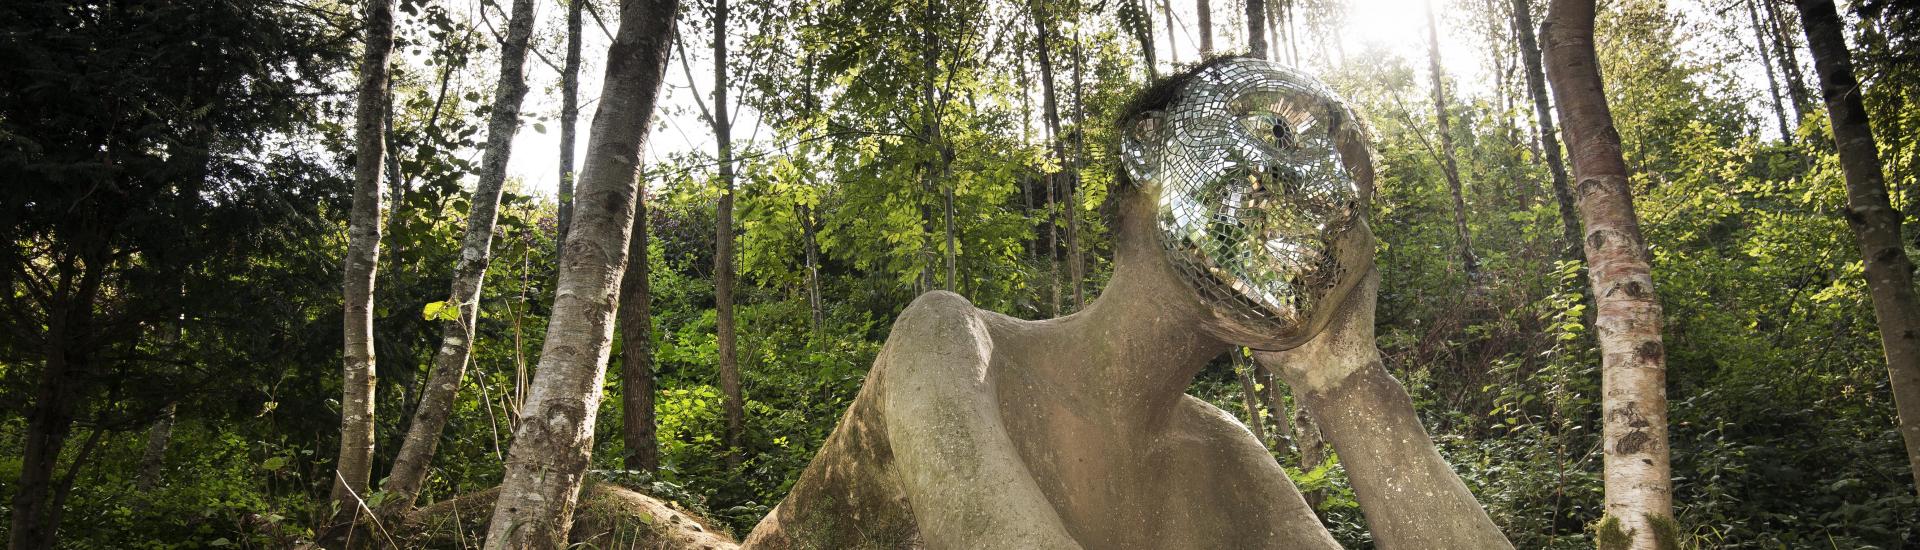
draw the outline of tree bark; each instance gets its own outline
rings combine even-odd
[[[796,214],[802,229],[803,249],[806,273],[806,281],[812,331],[817,339],[824,326],[824,306],[821,292],[820,269],[820,250],[817,235],[818,231],[813,209],[805,204],[798,204],[796,208]]]
[[[1437,23],[1430,3],[1427,15],[1429,26],[1429,56],[1434,102],[1440,138],[1440,153],[1443,171],[1447,180],[1453,203],[1453,215],[1457,236],[1460,242],[1462,261],[1465,273],[1470,281],[1477,280],[1479,267],[1477,257],[1474,252],[1466,220],[1463,190],[1456,163],[1448,113],[1449,108],[1444,90],[1437,34]]]
[[[158,483],[164,467],[166,451],[170,445],[172,434],[176,420],[177,404],[169,403],[162,409],[160,418],[149,428],[145,445],[140,463],[140,471],[135,488],[141,493],[147,493]]]
[[[79,267],[70,258],[60,265],[60,284],[48,310],[43,367],[35,384],[32,405],[28,409],[20,473],[15,488],[8,546],[13,550],[34,550],[54,547],[63,509],[57,505],[59,489],[55,475],[61,453],[71,432],[91,361],[90,355],[78,341],[92,330],[93,308],[99,292],[102,265],[97,261],[83,261]]]
[[[1292,415],[1292,432],[1301,470],[1310,472],[1326,461],[1324,435],[1306,407],[1305,392],[1298,388],[1293,388],[1294,408]],[[1311,508],[1317,511],[1325,498],[1325,491],[1316,489],[1302,492],[1302,496]]]
[[[627,469],[654,472],[658,467],[658,443],[656,437],[655,399],[656,385],[652,364],[650,273],[648,218],[644,180],[636,199],[636,211],[632,227],[626,272],[622,280],[618,317],[618,323],[623,345],[622,359],[623,463]]]
[[[676,0],[626,0],[622,5],[621,24],[608,53],[602,94],[589,137],[589,151],[577,189],[575,217],[561,261],[548,333],[507,459],[501,491],[489,528],[486,549],[563,548],[591,451],[602,381],[610,349],[614,319],[638,194],[639,165],[669,53],[679,4]]]
[[[1795,52],[1796,48],[1791,33],[1788,29],[1789,21],[1782,17],[1774,0],[1762,0],[1773,37],[1774,54],[1786,83],[1786,89],[1792,104],[1796,127],[1804,124],[1805,112],[1811,105],[1810,93],[1806,87],[1804,77],[1800,70]]]
[[[1178,71],[1177,66],[1180,64],[1176,39],[1177,35],[1177,31],[1175,21],[1171,9],[1171,0],[1160,0],[1160,10],[1164,21],[1169,42],[1169,61],[1175,67],[1174,72]]]
[[[1752,26],[1757,47],[1756,51],[1765,71],[1770,93],[1771,104],[1784,142],[1791,143],[1794,130],[1788,123],[1779,83],[1775,73],[1773,58],[1768,49],[1768,42],[1766,38],[1767,28],[1763,26],[1754,5],[1756,0],[1745,0],[1745,6]]]
[[[1628,171],[1604,92],[1594,44],[1595,0],[1553,0],[1543,33],[1548,73],[1572,156],[1579,206],[1586,231],[1585,250],[1596,308],[1595,327],[1602,354],[1602,398],[1606,518],[1600,527],[1599,546],[1642,549],[1665,548],[1678,544],[1672,509],[1661,309],[1651,277],[1648,253],[1633,206]]]
[[[380,487],[387,495],[381,506],[382,517],[396,519],[413,507],[432,461],[471,356],[486,272],[491,264],[491,247],[513,139],[517,132],[523,100],[528,90],[525,81],[525,64],[535,21],[533,0],[514,0],[501,55],[501,62],[478,181],[471,199],[460,255],[456,263],[447,306],[456,310],[457,318],[442,322],[442,341],[434,357],[432,369],[390,473]]]
[[[714,283],[715,287],[718,372],[724,401],[723,406],[726,419],[725,444],[727,448],[727,464],[735,468],[743,462],[742,435],[744,428],[744,406],[736,353],[736,333],[733,290],[735,279],[732,252],[734,238],[733,231],[734,173],[732,164],[731,123],[728,112],[727,95],[729,61],[726,42],[729,10],[727,0],[716,0],[714,11],[714,103],[712,113],[712,129],[716,138],[718,174],[722,187],[716,213]]]
[[[1529,0],[1511,0],[1515,29],[1538,127],[1540,148],[1552,178],[1552,187],[1559,210],[1568,259],[1584,258],[1578,215],[1563,160],[1553,112],[1548,96],[1547,85],[1542,66],[1540,46],[1535,38],[1535,29]]]
[[[1920,490],[1920,298],[1916,298],[1912,264],[1902,241],[1902,213],[1892,208],[1876,143],[1843,36],[1844,25],[1832,0],[1796,0],[1810,48],[1812,52],[1847,189],[1848,203],[1845,215],[1856,237],[1864,259],[1865,271],[1896,404],[1898,418],[1916,488]]]
[[[1075,26],[1073,37],[1072,117],[1075,128],[1073,133],[1074,145],[1074,160],[1071,175],[1062,181],[1068,186],[1066,192],[1067,202],[1064,212],[1067,218],[1067,255],[1074,310],[1079,311],[1085,308],[1085,264],[1081,242],[1081,228],[1082,202],[1080,198],[1083,170],[1087,163],[1085,137],[1085,104],[1083,100],[1084,80],[1083,52],[1079,27]]]
[[[1050,267],[1050,281],[1049,314],[1056,317],[1061,313],[1059,225],[1058,221],[1059,202],[1056,196],[1061,187],[1060,181],[1066,165],[1065,147],[1060,134],[1060,119],[1053,61],[1051,56],[1052,26],[1044,5],[1041,0],[1029,0],[1030,15],[1034,21],[1036,31],[1037,55],[1042,79],[1043,119],[1053,158],[1057,164],[1055,171],[1046,175],[1048,221],[1047,226],[1048,237],[1047,251]]]
[[[1249,43],[1249,55],[1256,58],[1265,59],[1272,59],[1275,57],[1269,55],[1269,46],[1265,26],[1267,18],[1265,0],[1245,0],[1246,29]]]
[[[1253,369],[1241,356],[1241,349],[1235,348],[1228,352],[1233,355],[1232,360],[1242,391],[1243,405],[1247,415],[1247,426],[1256,440],[1264,446],[1268,445],[1265,428],[1262,419],[1262,408],[1254,381]]]
[[[1209,0],[1196,0],[1197,21],[1199,38],[1200,60],[1202,61],[1213,55],[1213,47],[1211,5]]]
[[[579,74],[581,67],[582,29],[582,17],[585,5],[589,0],[567,0],[567,47],[561,79],[562,102],[560,121],[559,177],[557,195],[557,228],[556,249],[563,245],[571,224],[572,214],[572,202],[575,184],[575,161],[577,122],[579,112],[578,95]],[[556,250],[555,258],[559,257],[560,251]]]
[[[354,495],[366,495],[372,466],[375,431],[375,352],[373,328],[373,297],[382,229],[385,142],[383,130],[388,104],[388,62],[393,43],[392,0],[370,0],[366,3],[365,22],[366,33],[355,118],[356,159],[354,196],[348,230],[349,238],[344,267],[344,328],[342,420],[341,438],[331,496],[337,523],[351,523],[360,504]]]

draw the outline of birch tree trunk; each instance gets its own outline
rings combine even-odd
[[[1541,51],[1538,43],[1529,0],[1511,0],[1515,30],[1538,128],[1540,149],[1551,174],[1553,192],[1558,206],[1569,258],[1584,258],[1579,220],[1563,160],[1553,111],[1548,98],[1547,85],[1541,62]]]
[[[627,469],[654,472],[658,467],[658,445],[656,436],[655,398],[656,382],[652,368],[650,270],[648,220],[645,189],[641,188],[636,198],[635,218],[632,225],[627,268],[621,284],[618,323],[623,346],[621,370],[623,417],[622,431],[624,448],[623,463]]]
[[[602,393],[600,388],[610,350],[614,318],[638,195],[639,166],[671,45],[673,26],[680,7],[678,0],[627,0],[622,5],[620,27],[608,52],[603,88],[589,138],[589,151],[577,189],[575,217],[562,258],[549,327],[538,366],[519,418],[485,547],[489,549],[563,548],[593,446],[594,425]]]
[[[535,21],[533,0],[514,0],[501,55],[501,62],[478,182],[472,197],[460,255],[456,264],[447,305],[458,313],[456,319],[442,322],[442,343],[434,356],[432,370],[391,471],[381,488],[388,495],[381,505],[383,517],[397,518],[412,508],[435,454],[471,355],[484,279],[491,262],[491,242],[495,228],[513,137],[517,133],[523,100],[528,90],[525,81],[525,62]]]
[[[728,71],[729,63],[726,43],[729,9],[727,0],[716,0],[713,17],[714,33],[712,45],[714,56],[714,97],[711,123],[717,146],[718,174],[722,187],[716,213],[714,283],[715,287],[718,369],[726,421],[725,443],[728,449],[727,462],[730,467],[736,467],[743,461],[741,439],[744,428],[744,406],[736,353],[736,333],[733,290],[735,279],[732,252],[734,238],[733,231],[734,174],[732,165],[731,124],[727,102]]]
[[[1448,113],[1449,108],[1444,90],[1437,34],[1437,25],[1430,2],[1426,13],[1429,25],[1429,56],[1434,102],[1440,138],[1440,153],[1443,171],[1447,180],[1453,203],[1453,214],[1457,235],[1460,242],[1462,261],[1465,273],[1470,281],[1477,281],[1479,265],[1477,257],[1474,252],[1466,220],[1463,190],[1456,163]]]
[[[342,420],[341,437],[331,498],[335,505],[336,523],[351,523],[358,515],[360,498],[366,494],[372,466],[375,431],[374,415],[375,357],[373,326],[373,297],[381,237],[384,189],[384,121],[390,99],[388,92],[388,62],[393,43],[392,0],[370,0],[366,3],[364,47],[355,116],[355,187],[348,228],[349,239],[343,272],[344,326]]]
[[[1889,374],[1902,434],[1916,488],[1920,490],[1920,298],[1916,297],[1910,258],[1906,255],[1902,238],[1902,214],[1891,206],[1881,161],[1843,35],[1844,24],[1831,0],[1797,0],[1835,139],[1835,146],[1846,181],[1848,204],[1845,215],[1856,237],[1864,259],[1865,271]]]
[[[561,78],[562,104],[560,116],[560,140],[559,175],[557,195],[557,227],[556,248],[563,245],[571,224],[573,199],[576,175],[574,162],[576,147],[577,121],[579,112],[578,95],[579,74],[581,67],[582,29],[582,17],[585,5],[589,0],[566,0],[568,5],[567,20],[567,48]],[[556,258],[560,255],[556,249]]]
[[[1677,526],[1673,523],[1661,310],[1650,274],[1649,257],[1632,202],[1628,171],[1604,91],[1594,45],[1595,0],[1553,0],[1543,33],[1548,72],[1572,157],[1579,207],[1586,231],[1585,250],[1596,308],[1595,327],[1602,354],[1603,463],[1606,516],[1597,535],[1600,548],[1656,549],[1677,546]]]

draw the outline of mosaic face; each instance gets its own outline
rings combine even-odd
[[[1299,345],[1322,330],[1348,292],[1372,268],[1372,239],[1363,217],[1372,186],[1371,160],[1364,137],[1350,110],[1316,80],[1269,61],[1240,58],[1210,66],[1184,83],[1167,109],[1143,114],[1130,125],[1122,144],[1122,161],[1131,179],[1156,198],[1159,238],[1177,272],[1199,291],[1215,318],[1209,328],[1226,341],[1262,349],[1283,349]]]

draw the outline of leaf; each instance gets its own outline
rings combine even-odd
[[[538,133],[542,134],[546,133],[546,127],[541,123],[537,123],[532,124],[532,128]]]
[[[458,308],[453,307],[449,301],[437,301],[426,304],[423,308],[422,313],[423,319],[431,321],[436,320],[452,321],[458,319],[459,313]]]
[[[278,471],[286,466],[287,459],[283,456],[276,456],[266,459],[261,465],[262,468],[269,471]]]

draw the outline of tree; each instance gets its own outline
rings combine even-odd
[[[1449,108],[1444,87],[1444,76],[1441,68],[1436,22],[1431,3],[1429,3],[1427,13],[1429,32],[1429,65],[1440,144],[1439,155],[1451,195],[1456,234],[1459,241],[1464,272],[1470,281],[1478,279],[1479,260],[1474,252],[1466,220],[1466,209],[1461,181],[1456,163],[1453,141],[1448,112]]]
[[[638,195],[628,254],[628,265],[621,284],[618,321],[622,344],[621,385],[623,419],[622,430],[624,449],[621,455],[626,469],[652,472],[658,468],[658,446],[656,438],[655,401],[656,383],[653,371],[652,325],[648,226],[647,193],[643,186]]]
[[[1745,0],[1745,5],[1756,42],[1756,51],[1766,75],[1771,101],[1771,106],[1780,130],[1783,141],[1791,142],[1794,131],[1787,121],[1785,104],[1782,98],[1779,84],[1775,74],[1773,57],[1768,50],[1767,32],[1760,19],[1754,6],[1755,0]]]
[[[669,53],[679,4],[676,0],[625,0],[621,10],[621,24],[608,53],[602,94],[589,138],[589,155],[582,171],[576,199],[576,215],[562,257],[551,320],[529,396],[520,415],[487,538],[486,548],[563,548],[574,507],[589,462],[602,381],[611,342],[612,325],[638,197],[638,168]]]
[[[1268,19],[1266,6],[1264,0],[1245,0],[1246,29],[1249,47],[1248,56],[1264,59],[1275,59],[1278,57],[1269,55],[1268,37],[1265,26]]]
[[[454,314],[450,320],[442,320],[441,346],[432,359],[432,369],[390,473],[380,488],[389,495],[382,502],[382,515],[395,519],[411,508],[426,477],[473,350],[484,278],[492,259],[491,248],[513,140],[518,128],[522,102],[528,90],[525,80],[525,64],[535,20],[533,0],[515,0],[501,52],[501,60],[478,182],[471,197],[466,226],[447,301],[438,304]]]
[[[1064,169],[1066,158],[1064,139],[1061,134],[1059,105],[1052,52],[1052,43],[1055,31],[1043,0],[1028,0],[1029,15],[1035,28],[1035,49],[1041,75],[1044,125],[1053,160],[1062,167],[1045,175],[1048,242],[1046,246],[1049,263],[1049,315],[1061,314],[1060,247],[1058,213],[1060,206],[1057,195],[1063,187]]]
[[[713,105],[709,112],[711,127],[716,139],[717,169],[721,190],[716,209],[714,257],[714,290],[716,314],[716,332],[719,380],[723,394],[726,423],[725,443],[728,449],[727,461],[730,466],[738,466],[744,458],[741,440],[744,429],[744,403],[737,360],[734,297],[735,270],[733,257],[734,233],[733,227],[734,181],[731,135],[731,122],[727,103],[728,71],[727,36],[728,0],[715,0],[713,27],[714,78]]]
[[[389,105],[388,62],[393,43],[393,0],[373,0],[366,3],[364,50],[362,57],[356,107],[354,137],[356,145],[353,204],[348,228],[349,240],[344,263],[344,299],[345,303],[341,437],[332,494],[337,519],[359,518],[372,468],[375,430],[375,352],[373,328],[374,307],[373,296],[383,226],[381,222],[385,181],[383,158],[386,152],[384,124]]]
[[[241,2],[77,4],[45,0],[0,3],[0,93],[0,170],[10,178],[0,198],[0,286],[0,415],[8,419],[9,549],[62,548],[60,526],[87,498],[87,479],[115,478],[116,496],[135,480],[133,471],[88,471],[118,454],[124,432],[164,433],[169,406],[204,390],[215,393],[254,371],[233,368],[234,347],[179,345],[179,339],[222,330],[220,337],[237,344],[257,335],[249,326],[218,326],[230,297],[258,298],[253,288],[230,289],[227,268],[239,263],[272,271],[293,262],[308,270],[305,284],[341,281],[335,257],[301,264],[273,254],[295,227],[341,227],[330,223],[294,226],[323,218],[316,211],[344,212],[348,186],[327,156],[341,140],[311,139],[322,109],[306,94],[347,95],[329,84],[350,56],[349,43],[323,19],[291,6],[260,6]],[[311,161],[269,154],[265,143],[316,152]],[[339,306],[330,292],[319,307],[335,335]],[[314,363],[337,359],[341,344],[332,340]],[[334,391],[337,378],[316,373],[308,378]],[[83,535],[95,532],[90,510]],[[84,430],[83,442],[69,446],[71,437]]]
[[[1547,86],[1541,62],[1541,50],[1536,38],[1530,0],[1510,0],[1514,29],[1526,76],[1529,93],[1537,124],[1539,146],[1552,178],[1552,189],[1557,203],[1569,259],[1583,257],[1578,216],[1563,159],[1552,108],[1549,102]]]
[[[1203,61],[1214,53],[1212,31],[1211,6],[1209,0],[1196,0],[1197,23],[1198,27],[1200,52],[1199,56]]]
[[[1678,543],[1678,529],[1672,518],[1671,484],[1661,307],[1651,278],[1649,256],[1635,211],[1621,141],[1606,99],[1594,45],[1595,5],[1594,0],[1552,0],[1544,32],[1546,67],[1571,153],[1585,235],[1585,252],[1596,309],[1595,326],[1602,357],[1602,401],[1606,517],[1599,526],[1600,548],[1666,549]]]
[[[566,52],[561,77],[562,105],[560,115],[559,177],[557,195],[557,216],[558,234],[555,243],[564,243],[572,217],[572,202],[574,186],[577,121],[579,112],[578,93],[579,72],[581,67],[582,23],[583,12],[588,0],[566,0],[567,6],[566,32],[567,36]]]
[[[1902,241],[1902,213],[1892,207],[1876,142],[1843,34],[1844,25],[1832,0],[1796,0],[1816,68],[1846,186],[1848,201],[1845,216],[1858,241],[1898,415],[1898,422],[1916,486],[1920,491],[1920,297],[1916,297],[1912,273],[1914,268]]]

